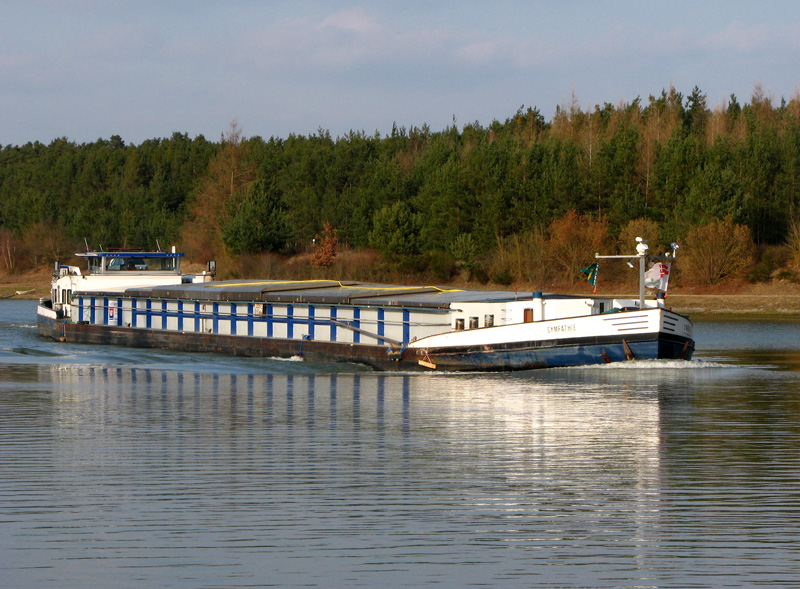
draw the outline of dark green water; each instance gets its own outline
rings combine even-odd
[[[2,300],[0,310],[0,583],[4,587],[170,586],[189,587],[439,585],[656,587],[793,586],[800,577],[800,322],[782,321],[697,323],[695,362],[637,362],[599,367],[493,375],[378,374],[355,366],[230,358],[46,342],[33,329],[35,303]]]

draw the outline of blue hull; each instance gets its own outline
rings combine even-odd
[[[694,343],[692,339],[676,336],[666,336],[662,335],[656,336],[599,341],[595,338],[584,340],[577,339],[550,345],[533,342],[497,349],[476,348],[466,349],[429,350],[425,360],[435,365],[437,369],[450,370],[519,370],[554,367],[564,367],[600,364],[623,361],[631,359],[677,359],[690,360],[694,350]]]

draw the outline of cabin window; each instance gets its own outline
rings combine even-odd
[[[492,314],[486,314],[484,318],[484,326],[486,327],[490,327],[494,326],[494,315]]]
[[[534,315],[533,314],[533,309],[531,308],[525,308],[524,311],[524,322],[526,323],[533,322]]]
[[[464,329],[465,323],[464,318],[457,318],[455,321],[455,330],[458,331],[463,331]]]
[[[470,317],[469,320],[469,328],[472,329],[477,329],[479,325],[479,318],[477,317]]]

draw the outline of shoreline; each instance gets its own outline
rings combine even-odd
[[[666,306],[680,313],[697,317],[775,317],[800,320],[800,284],[781,282],[774,283],[735,284],[705,288],[680,287],[667,294]],[[49,296],[49,282],[51,277],[49,272],[11,276],[0,276],[0,300],[15,299],[30,299],[34,300]],[[609,292],[597,293],[603,296],[637,297],[630,288],[617,285],[609,285]],[[585,289],[573,286],[562,288],[553,287],[552,291],[591,296]],[[492,289],[484,285],[476,284],[466,288]],[[454,284],[455,287],[464,287],[464,284]]]

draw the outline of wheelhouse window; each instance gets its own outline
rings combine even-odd
[[[178,273],[180,269],[180,258],[176,256],[170,256],[148,257],[145,255],[117,255],[113,256],[91,257],[88,260],[89,273],[146,272],[163,272]]]
[[[147,269],[147,265],[145,259],[141,258],[125,257],[116,257],[108,260],[107,267],[106,265],[107,270],[112,272],[121,271],[142,271]]]
[[[173,257],[164,257],[162,258],[149,258],[145,260],[146,264],[146,270],[151,271],[174,271],[178,270],[179,264],[179,258]]]

